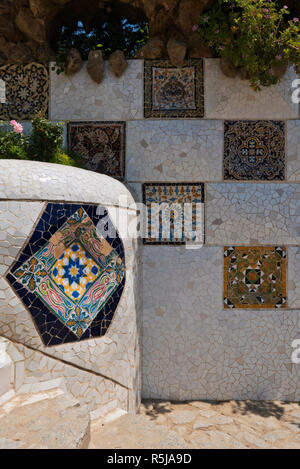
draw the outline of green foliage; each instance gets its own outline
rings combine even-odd
[[[36,160],[49,162],[61,148],[63,144],[63,124],[57,123],[53,123],[49,121],[45,118],[41,116],[36,116],[32,121],[32,131],[29,142],[29,148],[31,156],[31,159]]]
[[[71,48],[77,49],[80,53],[83,60],[87,60],[90,51],[99,49],[103,51],[104,56],[108,56],[116,50],[122,50],[127,58],[132,58],[137,50],[145,44],[149,37],[148,26],[146,22],[141,22],[137,24],[131,24],[126,20],[117,17],[113,12],[107,14],[106,20],[100,28],[93,28],[88,35],[80,22],[79,22],[76,30],[64,27],[57,45],[56,60],[56,68],[54,68],[57,74],[63,73],[65,67],[65,63],[68,53]]]
[[[300,20],[291,16],[288,8],[283,1],[263,0],[218,0],[218,4],[199,18],[199,24],[194,26],[194,31],[198,26],[198,33],[200,37],[207,46],[211,47],[215,54],[232,62],[234,66],[244,71],[249,79],[253,88],[259,90],[261,86],[269,86],[277,83],[280,79],[280,71],[288,64],[300,65]]]
[[[28,159],[28,138],[22,134],[19,134],[13,131],[7,131],[3,129],[0,129],[0,159]],[[0,122],[0,126],[6,126],[7,122]]]
[[[0,159],[23,159],[41,161],[79,167],[83,167],[83,160],[81,155],[69,150],[62,148],[63,142],[63,128],[64,124],[60,123],[55,124],[50,122],[42,116],[36,116],[32,121],[32,131],[30,137],[26,136],[22,133],[18,133],[12,129],[8,128],[12,125],[7,122],[0,122],[1,127],[0,132]]]

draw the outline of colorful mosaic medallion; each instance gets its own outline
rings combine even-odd
[[[84,165],[86,169],[105,174],[118,179],[123,179],[125,170],[125,122],[73,122],[68,125],[68,136],[69,148],[81,154],[84,159]]]
[[[225,121],[224,128],[224,180],[285,180],[285,124],[281,121]]]
[[[147,212],[146,217],[146,236],[144,240],[144,244],[169,244],[204,243],[204,183],[145,183],[143,186],[143,197]]]
[[[36,114],[40,112],[47,117],[48,112],[49,92],[49,76],[47,68],[44,65],[36,63],[32,63],[27,65],[7,65],[0,67],[0,77],[5,83],[5,103],[0,103],[0,119],[7,120],[13,119],[24,120],[32,119]]]
[[[224,247],[224,308],[286,308],[286,247],[261,247]]]
[[[182,68],[177,68],[171,65],[168,61],[162,60],[149,60],[145,61],[144,79],[144,117],[149,118],[198,118],[204,116],[203,65],[203,60],[189,60]]]
[[[7,279],[30,313],[45,345],[49,346],[101,336],[105,334],[112,320],[125,284],[125,265],[123,245],[110,222],[107,212],[103,209],[101,215],[97,215],[97,206],[89,205],[61,204],[48,203],[29,241],[8,275]],[[114,238],[105,237],[99,233],[99,225],[116,233]]]

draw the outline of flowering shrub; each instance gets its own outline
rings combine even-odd
[[[23,129],[22,125],[17,123],[17,122],[13,120],[8,124],[13,128],[12,131],[7,131],[3,129],[0,130],[0,158],[15,159],[27,159],[28,141],[28,137],[23,135]],[[1,125],[6,127],[8,123],[4,122],[0,122]]]
[[[42,116],[36,116],[32,121],[32,131],[30,136],[23,135],[23,126],[14,120],[7,122],[0,122],[0,159],[27,159],[50,162],[54,163],[82,167],[82,158],[78,154],[71,152],[62,148],[63,144],[63,124],[55,124],[50,122]]]
[[[262,86],[269,86],[277,83],[280,79],[282,72],[288,64],[300,65],[300,18],[292,17],[288,8],[282,1],[264,0],[218,0],[218,4],[199,18],[198,24],[194,25],[192,29],[198,33],[203,42],[213,50],[220,57],[229,61],[235,67],[243,71],[244,76],[248,77],[252,87],[257,90]]]

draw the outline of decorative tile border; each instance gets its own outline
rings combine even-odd
[[[203,73],[203,59],[195,59],[186,62],[182,68],[177,68],[171,65],[170,61],[162,60],[146,60],[144,67],[144,118],[200,118],[204,117],[204,96]]]
[[[120,180],[124,179],[125,173],[126,123],[117,121],[113,122],[104,122],[70,122],[68,125],[68,142],[69,148],[81,154],[84,159],[84,167],[89,170],[105,174]]]
[[[32,119],[36,114],[40,112],[47,117],[48,115],[49,93],[49,74],[47,69],[44,65],[37,63],[32,63],[27,65],[7,65],[0,67],[0,77],[5,83],[5,103],[0,103],[0,119],[7,120],[13,119],[24,120]]]
[[[187,242],[204,244],[204,183],[143,183],[143,202],[147,210],[146,228],[148,236],[144,239],[144,244],[159,245],[165,244],[178,245],[186,244]]]
[[[118,235],[114,238],[100,236],[96,228],[99,222],[108,222],[108,215],[105,209],[98,215],[98,205],[84,205],[48,203],[36,226],[32,235],[6,277],[12,287],[30,313],[45,346],[57,345],[104,335],[112,320],[125,284],[125,265],[123,245]]]
[[[224,121],[224,152],[223,171],[225,180],[285,180],[285,123],[282,121],[244,121]]]
[[[224,308],[286,308],[287,287],[286,282],[286,247],[269,247],[261,246],[249,247],[231,246],[224,248]]]

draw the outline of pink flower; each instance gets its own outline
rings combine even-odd
[[[198,24],[194,24],[192,27],[192,31],[196,31],[198,29],[199,25]]]
[[[17,134],[21,134],[23,131],[23,126],[15,121],[11,121],[10,123],[13,127],[14,132],[19,133]]]
[[[275,59],[279,61],[282,59],[282,55],[279,54],[275,56]]]
[[[293,21],[297,23],[298,21],[299,23],[299,18],[295,17],[294,19],[293,17]]]
[[[283,8],[285,9],[288,9],[288,6],[286,5],[285,4]]]

